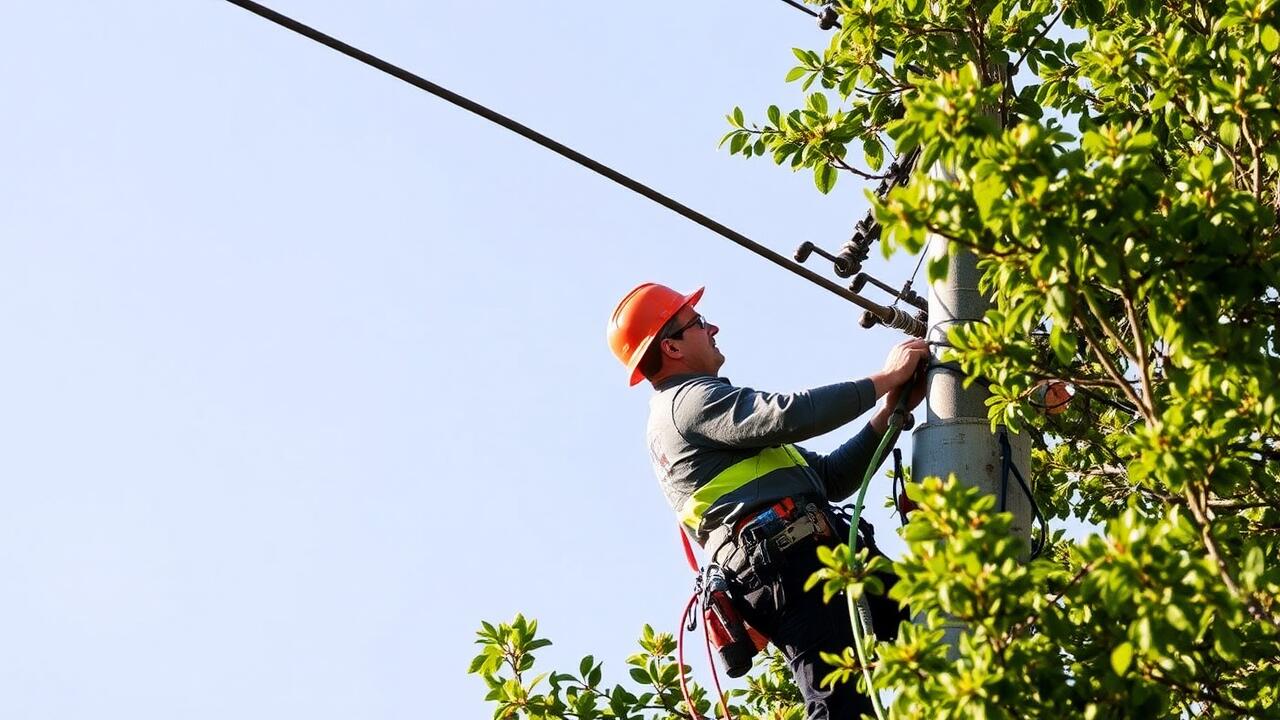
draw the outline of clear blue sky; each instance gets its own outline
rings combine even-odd
[[[605,320],[620,296],[644,279],[708,291],[701,308],[720,328],[728,378],[762,389],[789,390],[864,376],[878,367],[895,334],[859,329],[857,309],[663,209],[497,127],[217,0],[8,3],[0,52],[0,159],[0,324],[6,338],[0,360],[0,717],[19,719],[489,718],[480,680],[464,675],[478,622],[532,614],[557,644],[541,653],[547,666],[573,667],[587,651],[606,659],[606,678],[617,681],[643,622],[671,631],[692,583],[641,440],[648,391],[629,387],[605,344]],[[831,197],[815,192],[810,177],[716,150],[734,104],[759,118],[767,104],[798,105],[799,87],[782,83],[795,47],[826,43],[812,21],[778,2],[544,3],[277,0],[276,7],[529,124],[682,200],[787,255],[804,239],[836,248],[866,208],[861,185],[846,176]],[[888,547],[900,548],[884,509],[882,479],[871,512]],[[912,257],[871,266],[894,283],[911,272]],[[857,427],[809,443],[830,450]]]

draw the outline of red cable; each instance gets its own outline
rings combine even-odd
[[[678,649],[679,677],[683,698],[693,720],[699,720],[688,692],[686,678],[683,648],[686,623],[693,604],[697,601],[699,594],[696,590],[685,608],[681,617],[677,640]],[[734,720],[728,709],[726,699],[719,680],[712,651],[709,630],[704,622],[703,624],[708,660],[716,690],[719,697],[725,720]],[[679,528],[686,558],[692,570],[696,573],[700,572],[688,535],[683,526]]]
[[[679,672],[679,680],[683,698],[690,715],[691,720],[700,720],[695,711],[693,703],[688,692],[684,659],[684,638],[687,618],[692,607],[698,598],[698,592],[695,591],[686,605],[679,621],[677,636]]]
[[[707,655],[715,687],[719,697],[721,707],[724,713],[725,720],[734,720],[729,711],[726,698],[720,684],[711,647],[710,634],[705,622],[704,623],[704,635],[706,642]]]

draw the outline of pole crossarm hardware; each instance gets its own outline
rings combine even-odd
[[[810,270],[738,232],[643,184],[561,143],[491,109],[378,57],[335,38],[270,8],[250,0],[224,0],[229,3],[383,72],[494,123],[593,171],[616,183],[641,195],[714,232],[736,244],[858,306],[887,326],[899,329],[907,316],[901,310],[876,303]],[[911,327],[912,334],[923,336],[925,326],[921,322],[918,333]]]
[[[871,244],[881,237],[883,227],[875,220],[873,211],[869,210],[855,226],[852,237],[834,255],[807,241],[798,246],[794,256],[797,262],[804,264],[814,253],[831,262],[836,275],[843,278],[855,277],[848,290],[858,295],[868,283],[892,296],[894,300],[888,307],[891,313],[865,312],[860,322],[862,327],[869,328],[881,324],[917,337],[924,337],[928,315],[928,302],[911,289],[912,280],[908,280],[902,289],[898,290],[862,271],[863,264],[869,256]],[[917,148],[892,163],[875,191],[876,196],[882,200],[895,188],[907,184],[920,157],[920,150]],[[896,307],[899,301],[905,302],[919,310],[914,316]]]

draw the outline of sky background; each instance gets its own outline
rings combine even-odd
[[[0,329],[0,717],[17,719],[489,718],[482,681],[465,673],[479,621],[533,615],[556,644],[540,653],[540,666],[572,669],[586,652],[605,660],[606,682],[620,681],[644,622],[671,631],[693,583],[642,441],[648,390],[630,387],[605,342],[605,322],[619,298],[643,280],[708,291],[699,309],[720,326],[725,375],[737,383],[781,392],[865,376],[879,367],[896,333],[858,328],[857,308],[601,177],[461,110],[218,0],[4,3],[0,48]],[[862,184],[847,176],[824,198],[802,174],[716,149],[733,105],[760,119],[767,104],[800,105],[799,86],[783,83],[795,47],[821,48],[827,40],[812,20],[779,2],[578,3],[276,0],[273,7],[507,114],[698,209],[788,256],[805,239],[835,250],[867,208]],[[882,545],[897,553],[881,478],[869,501]],[[915,258],[876,255],[868,267],[895,285],[911,273]],[[806,445],[828,451],[857,430],[856,424]]]

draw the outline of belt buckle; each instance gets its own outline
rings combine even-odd
[[[819,529],[816,524],[810,516],[806,515],[788,525],[771,539],[779,550],[785,550],[797,542],[815,534]]]

